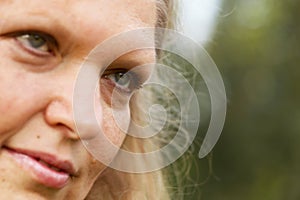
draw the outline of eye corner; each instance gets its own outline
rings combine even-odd
[[[6,35],[13,38],[23,49],[32,54],[36,56],[43,57],[53,56],[57,56],[57,55],[59,51],[59,45],[57,41],[54,37],[49,34],[43,32],[37,31],[19,31]]]
[[[106,80],[107,84],[108,84],[113,87],[113,91],[115,88],[117,91],[125,94],[128,95],[132,94],[135,90],[142,88],[142,84],[138,74],[132,71],[127,69],[117,68],[112,68],[114,69],[109,69],[105,71],[104,72],[101,77],[101,78]],[[128,78],[128,80],[126,80],[123,82],[122,78]]]

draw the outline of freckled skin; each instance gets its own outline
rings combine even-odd
[[[127,0],[122,1],[100,0],[79,1],[75,0],[30,0],[26,1],[14,0],[1,0],[0,5],[0,112],[0,175],[1,179],[0,186],[0,199],[53,199],[57,200],[70,199],[74,200],[84,199],[92,185],[99,175],[106,167],[95,159],[86,151],[78,137],[73,119],[72,106],[73,86],[81,63],[91,50],[97,45],[112,35],[131,29],[142,27],[153,27],[155,23],[155,1],[143,1]],[[61,189],[49,188],[33,180],[32,176],[21,168],[8,156],[3,151],[3,147],[20,148],[30,150],[47,152],[72,162],[79,175],[69,180],[66,186]],[[44,56],[38,56],[28,51],[15,40],[11,33],[18,33],[24,31],[36,31],[45,33],[54,37],[60,48],[54,49],[54,54]],[[114,123],[109,105],[102,101],[102,113],[98,113],[103,119],[102,123],[108,137],[115,144],[120,145],[125,137]],[[149,60],[153,59],[148,53],[136,56],[140,59]]]

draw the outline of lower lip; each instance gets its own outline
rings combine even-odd
[[[20,153],[7,149],[5,149],[12,158],[25,170],[30,172],[35,180],[40,183],[48,187],[59,189],[63,188],[67,183],[69,179],[69,174],[64,172],[58,172],[39,162],[33,158],[27,155]]]

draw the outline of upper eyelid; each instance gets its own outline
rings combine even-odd
[[[119,73],[123,73],[125,74],[130,73],[130,75],[133,75],[134,79],[137,79],[135,80],[139,81],[139,75],[133,72],[128,69],[122,68],[110,68],[106,69],[101,75],[101,79],[102,78],[104,77],[104,78],[109,75]]]
[[[133,74],[137,77],[139,77],[142,75],[138,72],[139,71],[134,69],[137,67],[143,65],[142,61],[137,60],[133,58],[127,59],[122,59],[118,58],[110,64],[107,68],[102,71],[101,76],[106,75],[110,73],[114,73],[121,72],[127,73],[128,72]]]
[[[105,70],[104,71],[102,74],[102,76],[107,75],[112,73],[116,73],[121,72],[126,73],[131,70],[123,68],[117,67],[119,68],[109,68],[111,67],[108,68]]]
[[[145,67],[141,67],[139,66],[144,66],[143,62],[138,60],[131,59],[127,60],[123,59],[125,60],[116,60],[103,71],[100,74],[101,78],[102,77],[109,74],[114,73],[120,72],[129,73],[134,76],[135,80],[141,85],[145,83],[150,77],[152,73],[152,68],[149,70],[145,70]]]
[[[59,45],[56,39],[51,35],[47,33],[41,31],[29,30],[24,30],[26,31],[22,30],[24,31],[14,31],[16,32],[6,34],[7,37],[17,37],[28,34],[34,34],[39,35],[52,45],[53,48],[53,46],[58,49],[59,49]]]
[[[104,71],[101,75],[101,77],[103,77],[111,74],[120,72],[125,74],[130,73],[133,77],[135,79],[134,81],[139,84],[141,84],[142,80],[141,79],[141,75],[137,73],[132,71],[132,70],[124,68],[115,68],[111,69],[108,69]]]

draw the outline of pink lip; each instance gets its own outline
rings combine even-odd
[[[45,153],[41,152],[37,152],[26,150],[18,149],[4,148],[13,159],[25,170],[30,172],[35,180],[40,183],[48,187],[60,189],[64,187],[67,183],[70,177],[74,176],[75,172],[74,168],[71,162],[59,160],[58,158],[50,154]]]

